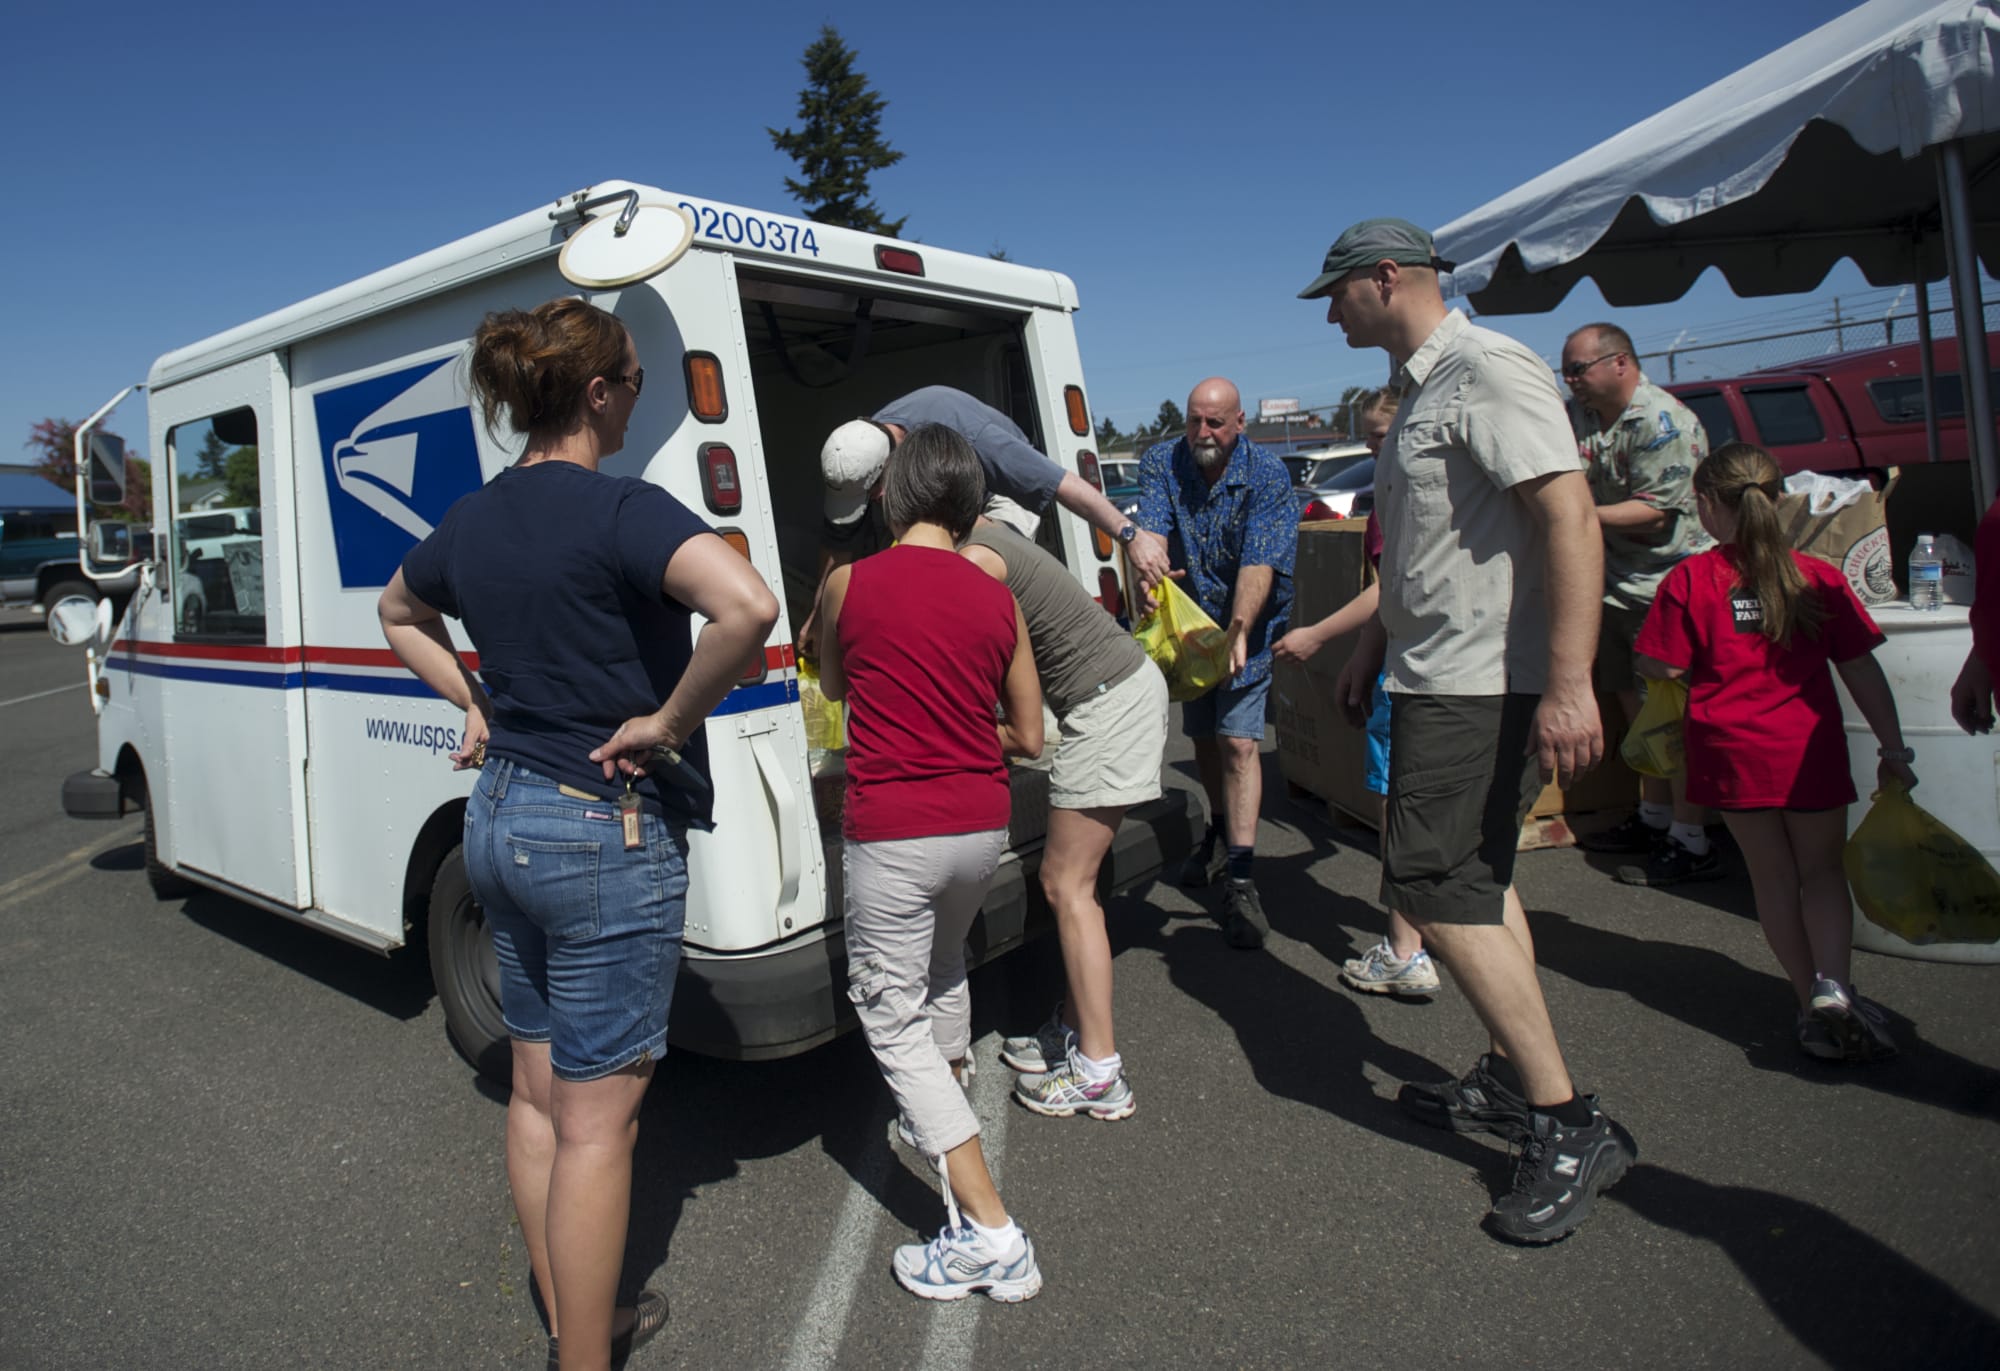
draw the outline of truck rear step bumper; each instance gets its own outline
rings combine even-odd
[[[124,815],[123,791],[118,778],[99,770],[75,772],[64,779],[62,790],[62,802],[65,813],[71,818],[86,819],[118,819]]]

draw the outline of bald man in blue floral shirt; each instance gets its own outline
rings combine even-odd
[[[1251,871],[1261,803],[1260,745],[1264,736],[1273,643],[1287,630],[1299,515],[1289,473],[1279,459],[1247,439],[1238,389],[1227,380],[1212,377],[1197,384],[1187,402],[1187,432],[1180,440],[1158,443],[1144,453],[1140,467],[1139,528],[1167,537],[1173,565],[1186,572],[1180,586],[1225,630],[1236,629],[1229,681],[1183,707],[1183,733],[1192,740],[1211,815],[1206,835],[1179,873],[1183,886],[1205,886],[1227,870],[1221,925],[1232,948],[1258,949],[1269,929]]]

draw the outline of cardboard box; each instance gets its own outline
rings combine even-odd
[[[1286,780],[1321,798],[1337,810],[1374,828],[1377,822],[1377,798],[1365,786],[1366,734],[1348,723],[1336,706],[1332,688],[1353,650],[1353,637],[1349,634],[1329,644],[1304,666],[1274,663],[1273,689],[1280,768]],[[1363,550],[1363,519],[1304,524],[1300,528],[1291,623],[1296,626],[1312,623],[1339,608],[1374,579]],[[1615,697],[1599,696],[1606,741],[1606,761],[1566,792],[1552,784],[1545,788],[1531,811],[1532,819],[1630,808],[1637,799],[1637,777],[1616,754],[1624,732],[1624,718]]]

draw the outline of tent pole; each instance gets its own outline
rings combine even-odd
[[[1933,333],[1930,316],[1930,300],[1927,281],[1923,278],[1922,241],[1920,236],[1917,241],[1916,287],[1922,400],[1924,413],[1927,461],[1937,463],[1941,458],[1936,407],[1936,392]]]
[[[1971,459],[1974,496],[1977,509],[1982,515],[2000,487],[2000,462],[1997,458],[1990,379],[1991,370],[1962,143],[1956,140],[1937,145],[1937,164],[1960,357],[1960,372]]]

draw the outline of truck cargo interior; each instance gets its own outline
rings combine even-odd
[[[964,391],[1008,415],[1037,447],[1045,449],[1017,313],[855,289],[771,272],[741,271],[739,287],[792,631],[795,636],[814,605],[823,515],[818,453],[830,430],[925,385],[946,385]],[[1058,521],[1044,518],[1039,541],[1062,556]]]

